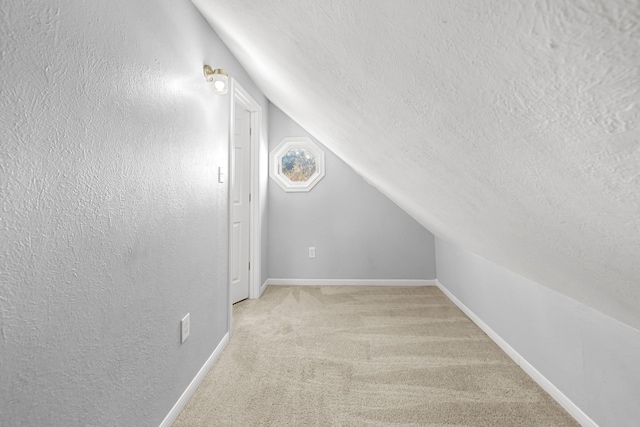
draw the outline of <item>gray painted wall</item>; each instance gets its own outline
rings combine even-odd
[[[640,395],[640,335],[639,331],[558,293],[507,270],[441,239],[436,237],[436,257],[439,282],[476,314],[522,356],[557,387],[601,427],[637,426],[640,419],[640,407],[637,400]]]
[[[273,150],[284,137],[308,136],[325,151],[326,175],[309,193],[287,193],[269,178],[268,228],[269,238],[268,253],[269,277],[281,279],[436,279],[434,236],[372,186],[367,183],[347,165],[274,105],[269,105],[269,147]],[[311,245],[316,247],[317,254],[315,259],[308,259],[308,249]]]
[[[0,426],[158,426],[228,330],[227,280],[228,272],[228,184],[217,183],[217,166],[227,167],[230,96],[217,96],[201,75],[203,63],[226,68],[262,105],[266,119],[268,102],[190,2],[117,0],[102,2],[3,0],[0,31],[0,93],[0,194],[2,202],[0,242]],[[191,312],[191,337],[181,346],[179,339],[179,321],[187,312]],[[263,151],[267,151],[265,125]]]

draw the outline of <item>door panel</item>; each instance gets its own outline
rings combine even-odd
[[[235,176],[232,201],[235,207],[243,205],[242,194],[246,191],[245,186],[245,182],[243,174],[243,155],[246,149],[247,148],[241,147],[234,147],[234,168]]]
[[[241,278],[240,267],[240,262],[241,254],[240,250],[242,245],[240,237],[241,233],[241,224],[233,224],[231,232],[231,246],[235,249],[232,253],[231,266],[231,271],[230,275],[232,283],[238,283]]]
[[[249,233],[250,211],[249,193],[250,189],[250,135],[251,113],[239,106],[235,109],[235,129],[233,141],[234,146],[232,151],[231,202],[231,212],[232,220],[230,241],[231,267],[231,297],[233,303],[249,297],[249,247],[250,237]]]

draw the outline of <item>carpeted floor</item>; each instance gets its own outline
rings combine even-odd
[[[270,286],[260,300],[247,300],[234,306],[233,338],[173,426],[230,426],[574,426],[579,425],[513,362],[436,287],[310,287]]]

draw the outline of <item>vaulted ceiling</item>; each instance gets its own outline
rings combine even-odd
[[[365,0],[303,1],[297,0],[192,0],[268,98],[434,234],[635,327],[640,329],[640,2],[632,0],[546,0],[523,2],[496,0],[411,1]]]

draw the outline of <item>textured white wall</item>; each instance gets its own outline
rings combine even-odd
[[[269,179],[269,199],[268,232],[270,236],[268,250],[269,277],[273,279],[436,279],[434,236],[376,189],[366,182],[349,167],[318,141],[313,141],[325,152],[326,176],[309,192],[287,193],[273,180]],[[286,137],[311,136],[273,104],[269,105],[269,143],[272,150]],[[313,259],[308,259],[308,250],[310,246],[316,247],[317,256]]]
[[[435,234],[541,284],[554,289],[640,329],[640,139],[640,3],[636,0],[573,0],[513,2],[499,0],[415,1],[358,0],[334,2],[193,0],[271,101]]]
[[[640,408],[637,403],[640,395],[640,331],[615,320],[560,294],[494,264],[437,237],[436,246],[438,280],[443,285],[585,413],[600,426],[630,427],[637,426],[640,418]]]
[[[0,425],[60,426],[117,425],[158,426],[227,331],[227,184],[217,184],[217,166],[227,167],[229,96],[217,96],[201,75],[203,63],[226,68],[266,108],[266,101],[192,4],[186,1],[124,1],[95,2],[6,0],[0,9],[0,178],[2,209],[0,213]],[[191,312],[191,338],[180,346],[179,321],[187,312]]]

